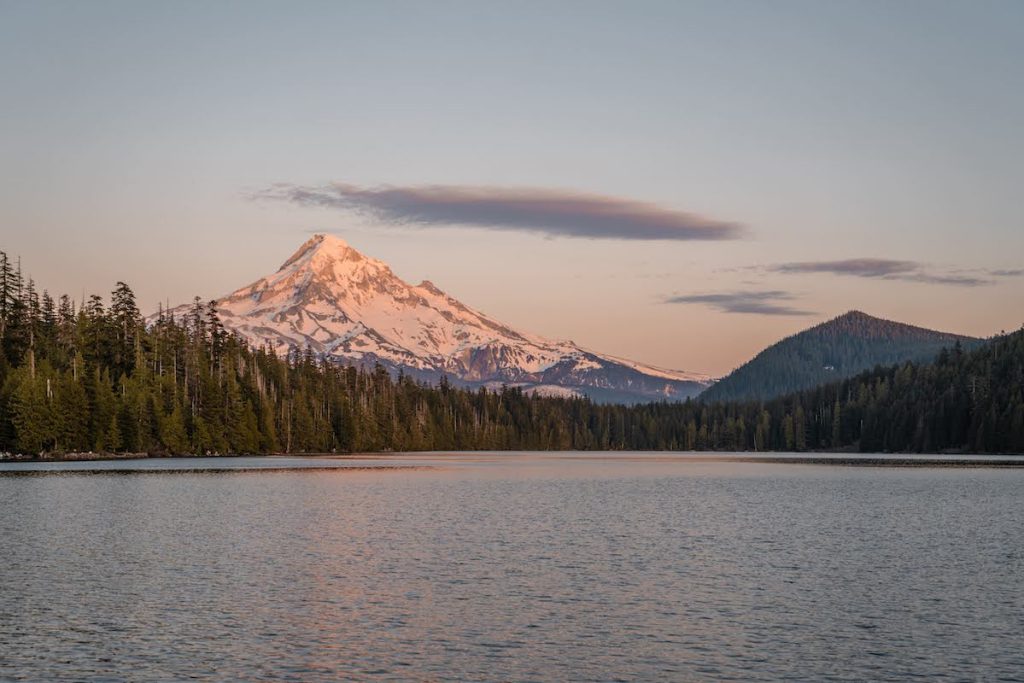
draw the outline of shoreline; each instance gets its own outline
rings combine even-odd
[[[669,451],[625,451],[593,451],[594,455],[655,453],[665,456],[682,455],[693,456],[695,460],[709,460],[768,464],[823,465],[855,467],[932,468],[1024,468],[1024,454],[948,453],[909,454],[905,453],[879,454],[866,453],[861,455],[837,451],[810,451],[801,453],[781,452]],[[217,458],[233,459],[247,457],[261,458],[280,457],[321,458],[346,458],[419,456],[429,454],[470,454],[484,451],[409,451],[404,452],[328,453],[302,453],[183,455],[138,453],[110,453],[80,452],[46,456],[22,456],[0,453],[0,465],[8,463],[42,464],[49,463],[97,462],[148,460]],[[510,451],[485,451],[492,454],[573,453],[584,455],[589,451]]]
[[[725,457],[721,460],[746,463],[823,465],[849,467],[921,468],[941,468],[956,469],[987,468],[1024,469],[1024,457],[1013,454],[1000,455],[1003,458],[1020,458],[1016,460],[1008,459],[984,459],[990,454],[965,454],[949,456],[945,459],[934,457],[929,458],[925,453],[916,458],[909,458],[904,454],[895,454],[891,456],[866,455],[862,457],[855,458],[847,457],[741,457]],[[975,459],[963,459],[967,457]]]

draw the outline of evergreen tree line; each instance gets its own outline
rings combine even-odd
[[[179,318],[162,312],[148,325],[143,322],[131,288],[119,281],[107,301],[96,295],[78,305],[65,295],[53,300],[0,251],[0,451],[24,453],[100,451],[163,454],[293,453],[440,450],[719,450],[749,451],[858,450],[869,452],[930,452],[935,451],[1024,452],[1024,331],[997,338],[968,353],[958,346],[942,352],[935,363],[881,367],[849,379],[765,402],[657,403],[633,406],[600,405],[583,398],[544,398],[510,388],[493,391],[457,387],[446,381],[432,387],[383,369],[342,366],[317,359],[310,351],[293,350],[282,358],[225,330],[213,304],[196,299],[189,313]]]

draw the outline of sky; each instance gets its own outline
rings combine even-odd
[[[516,328],[664,367],[723,375],[775,340],[852,309],[946,331],[986,336],[1024,324],[1024,75],[1024,2],[518,2],[60,2],[0,0],[0,250],[21,257],[25,272],[53,293],[107,293],[119,279],[133,285],[143,308],[220,296],[273,271],[313,232],[332,232],[413,283],[427,278],[456,298]]]

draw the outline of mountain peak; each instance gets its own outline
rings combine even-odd
[[[738,400],[762,400],[845,378],[878,365],[887,366],[908,361],[929,362],[943,349],[959,342],[967,347],[977,344],[980,340],[871,316],[861,311],[851,310],[846,313],[786,338],[766,349],[704,392],[700,398],[709,401]]]
[[[870,321],[883,320],[875,316],[868,314],[861,310],[853,309],[835,318],[834,321],[845,320],[872,320]]]
[[[303,260],[311,262],[315,259],[321,261],[326,259],[343,260],[354,255],[361,259],[362,255],[341,238],[331,234],[323,233],[317,233],[301,245],[297,251],[287,260],[283,263],[279,270],[283,270]]]
[[[885,318],[876,317],[858,310],[852,310],[807,330],[800,334],[847,334],[868,339],[886,339],[891,340],[914,339],[922,340],[940,338],[948,340],[962,339],[966,341],[971,338],[951,333],[941,332]]]
[[[821,323],[817,327],[824,329],[836,327],[862,326],[867,325],[889,323],[890,321],[868,314],[860,310],[853,309]]]
[[[346,250],[351,248],[349,244],[343,239],[333,234],[325,233],[316,233],[307,243],[314,242],[317,246],[318,250],[324,250],[337,252]]]
[[[517,331],[456,300],[427,280],[414,287],[400,278],[384,262],[362,254],[338,236],[322,233],[311,236],[276,272],[217,300],[217,310],[224,325],[257,346],[266,346],[282,356],[294,349],[307,349],[323,359],[344,364],[380,365],[394,372],[401,371],[425,382],[447,377],[468,385],[496,388],[502,385],[562,390],[603,400],[658,400],[692,397],[709,384],[706,378],[689,373],[663,370],[588,351],[568,341],[555,341]]]

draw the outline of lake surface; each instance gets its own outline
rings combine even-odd
[[[1024,673],[1024,469],[888,468],[758,462],[669,454],[476,454],[339,458],[206,458],[103,462],[0,464],[0,679],[61,681],[282,680],[610,681],[615,680],[1020,680]]]

